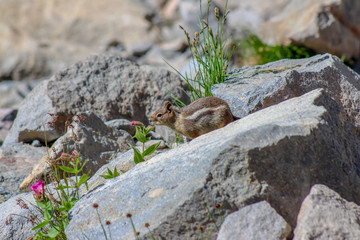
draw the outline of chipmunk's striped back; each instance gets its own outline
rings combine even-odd
[[[232,114],[229,105],[223,100],[216,97],[205,97],[197,100],[185,107],[180,109],[179,112],[175,112],[170,102],[165,103],[164,108],[159,110],[151,117],[151,121],[158,125],[165,125],[190,138],[195,138],[201,135],[219,128],[223,127],[236,119]]]

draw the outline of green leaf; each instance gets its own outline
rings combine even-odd
[[[152,127],[148,128],[144,128],[143,135],[145,136],[149,134],[155,127]],[[151,139],[150,137],[149,141]]]
[[[136,131],[135,138],[139,141],[143,143],[147,142],[148,141],[146,137],[146,135],[144,135],[144,134],[137,126]]]
[[[43,209],[47,209],[48,207],[47,203],[45,202],[37,201],[37,205],[41,208]]]
[[[114,169],[113,176],[115,177],[120,175],[116,168],[116,165]]]
[[[144,162],[145,161],[142,155],[138,149],[136,147],[129,144],[133,149],[134,151],[134,160],[135,164],[137,164],[141,162]]]
[[[64,221],[62,222],[63,226],[63,229],[66,229],[68,225],[68,222]]]
[[[111,175],[99,175],[105,179],[110,179],[114,177]]]
[[[32,230],[36,230],[44,227],[51,221],[49,220],[45,220],[45,221],[39,224],[33,228],[32,229]]]
[[[75,173],[73,174],[80,172],[75,169],[69,168],[71,167],[63,166],[59,166],[59,168],[66,172],[71,173]]]
[[[75,188],[75,186],[62,186],[62,190],[63,189]]]
[[[79,187],[91,177],[87,174],[83,174],[85,175],[82,175],[78,183],[77,184],[78,188]]]
[[[108,173],[109,174],[103,175],[99,175],[106,179],[110,179],[116,177],[120,175],[116,168],[116,167],[115,165],[114,172],[110,172],[112,171],[108,168],[107,167]]]
[[[148,147],[142,154],[142,156],[146,156],[150,155],[157,149],[160,144],[160,142],[156,143]]]
[[[54,228],[51,228],[48,232],[46,236],[51,237],[49,238],[54,238],[60,233],[57,229],[53,227]]]
[[[47,220],[51,220],[54,214],[54,210],[52,209],[46,209],[48,210],[44,211],[44,218]]]
[[[80,170],[77,172],[81,172],[83,169],[85,165],[89,160],[90,159],[86,159],[80,168],[81,169],[77,169]]]

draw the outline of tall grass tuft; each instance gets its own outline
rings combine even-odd
[[[192,64],[195,74],[193,77],[191,73],[182,74],[174,68],[186,82],[190,90],[189,96],[192,102],[197,99],[208,96],[212,96],[211,87],[215,84],[222,83],[226,79],[229,62],[235,49],[234,46],[231,50],[225,39],[224,32],[224,26],[229,10],[227,10],[227,2],[226,0],[224,13],[221,17],[219,9],[216,6],[214,12],[217,22],[215,32],[209,24],[209,20],[211,0],[208,0],[206,14],[207,15],[203,17],[200,0],[200,7],[201,17],[199,23],[200,31],[195,33],[193,38],[191,40],[189,33],[181,26],[179,26],[184,32],[191,52]]]

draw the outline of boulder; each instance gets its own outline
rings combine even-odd
[[[315,2],[311,0],[291,0],[282,11],[281,13],[273,17],[267,22],[261,26],[261,33],[269,44],[287,44],[291,43],[300,44],[312,49],[319,53],[331,53],[340,57],[344,56],[348,59],[354,58],[358,58],[360,53],[360,18],[358,14],[360,7],[360,2],[356,0],[320,0]]]
[[[246,206],[235,212],[227,216],[224,222],[221,226],[221,228],[217,237],[217,240],[240,240],[244,239],[251,240],[265,239],[272,240],[284,240],[289,238],[291,234],[291,228],[281,216],[265,201],[261,201],[261,202]]]
[[[93,56],[54,75],[50,80],[41,82],[27,97],[19,109],[17,117],[9,134],[4,141],[4,145],[16,142],[31,142],[35,139],[45,142],[45,133],[48,141],[53,141],[60,137],[64,131],[64,123],[70,117],[79,112],[91,111],[106,121],[114,119],[122,119],[142,121],[145,125],[149,123],[148,116],[163,106],[163,102],[171,99],[171,94],[189,103],[189,99],[185,92],[187,85],[176,75],[167,70],[146,66],[140,66],[132,62],[116,56]],[[45,123],[53,121],[48,113],[58,115],[58,120],[53,129]]]
[[[360,211],[360,206],[343,198],[337,193],[324,185],[319,184],[313,186],[308,196],[304,199],[297,220],[297,225],[294,232],[294,240],[307,239],[320,239],[318,240],[327,239],[360,239],[360,225],[359,221]]]
[[[49,165],[49,161],[52,161],[60,157],[62,153],[70,153],[75,150],[79,152],[81,160],[84,161],[88,159],[88,161],[83,170],[86,173],[90,171],[90,175],[92,175],[101,167],[112,159],[117,153],[126,151],[130,148],[128,144],[134,145],[134,142],[130,134],[123,130],[115,130],[105,125],[99,117],[90,112],[86,112],[78,114],[86,120],[78,122],[78,117],[73,118],[74,122],[71,123],[72,127],[68,127],[67,132],[54,143],[49,154],[42,157],[37,165],[35,165],[30,175],[21,183],[20,188],[22,190],[29,189],[31,185],[38,181],[42,177],[47,175],[51,170]]]
[[[46,154],[46,147],[35,147],[28,145],[19,143],[7,146],[2,146],[0,149],[0,203],[8,199],[15,194],[19,193],[19,187],[22,181],[31,173],[33,166],[37,164],[41,157]]]
[[[345,65],[335,56],[328,54],[324,54],[305,59],[289,60],[282,60],[258,66],[249,66],[234,70],[224,83],[218,84],[212,87],[212,93],[228,102],[235,116],[242,117],[259,110],[291,98],[296,97],[315,89],[322,88],[335,100],[346,114],[344,117],[354,124],[358,128],[360,125],[360,76]]]
[[[96,202],[99,206],[98,210],[103,219],[111,221],[111,234],[114,239],[130,239],[134,238],[130,220],[125,216],[130,212],[136,228],[142,237],[150,237],[144,224],[149,222],[155,237],[167,239],[188,239],[200,237],[199,227],[204,228],[204,234],[212,239],[216,237],[217,232],[203,204],[207,204],[209,211],[214,212],[215,204],[221,204],[224,217],[238,209],[266,199],[275,210],[290,226],[294,227],[301,204],[313,184],[320,183],[330,186],[349,200],[359,201],[360,195],[359,159],[360,153],[359,143],[352,126],[342,121],[344,113],[339,105],[324,90],[316,89],[304,95],[286,101],[251,114],[222,128],[201,136],[176,148],[156,156],[150,160],[137,165],[119,177],[111,179],[84,195],[70,212],[71,220],[66,230],[68,239],[77,239],[83,237],[83,232],[95,239],[103,238],[103,232],[96,213],[92,206]],[[220,224],[220,213],[213,214],[215,221]]]
[[[47,141],[52,142],[61,136],[64,130],[64,125],[66,116],[63,114],[59,114],[60,118],[52,129],[47,122],[51,122],[53,119],[49,113],[57,113],[56,108],[52,104],[50,100],[47,96],[47,87],[48,81],[46,80],[37,85],[26,97],[25,99],[19,107],[17,116],[9,132],[4,141],[3,145],[10,145],[21,142],[26,143],[30,143],[34,140],[39,140],[43,142]]]

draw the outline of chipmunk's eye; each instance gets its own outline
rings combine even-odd
[[[157,115],[158,118],[162,117],[162,114],[161,113]]]

